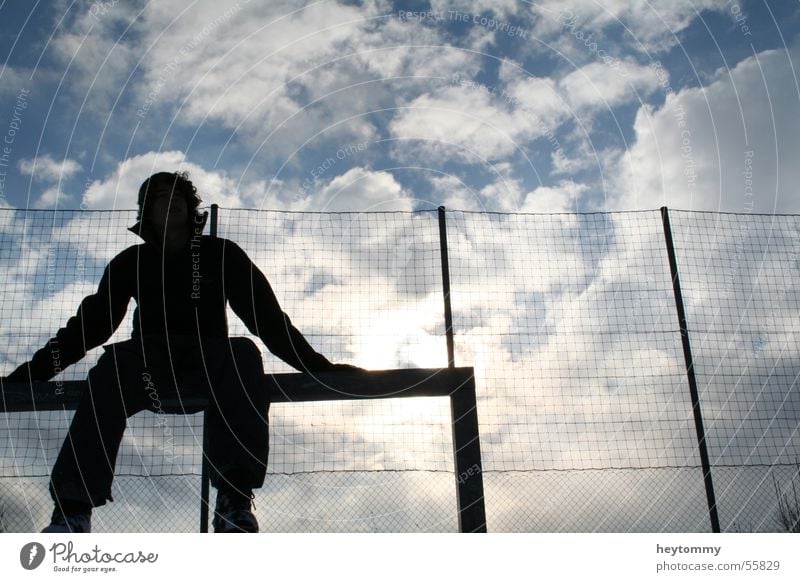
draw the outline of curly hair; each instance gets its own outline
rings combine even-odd
[[[197,209],[202,201],[197,194],[197,189],[190,180],[187,172],[159,172],[151,176],[144,181],[140,187],[138,195],[138,209],[137,220],[141,220],[145,213],[145,206],[148,192],[152,188],[154,191],[158,186],[165,185],[170,188],[173,192],[183,196],[186,203],[189,215],[191,220],[199,215]]]

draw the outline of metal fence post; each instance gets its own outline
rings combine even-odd
[[[450,394],[453,442],[459,529],[463,533],[483,533],[487,532],[486,523],[484,495],[475,385],[474,376]],[[444,313],[449,369],[455,368],[453,328],[450,293],[450,282],[446,227],[445,206],[439,206],[438,212],[444,303]]]
[[[712,532],[720,533],[720,526],[707,447],[705,430],[703,424],[700,401],[689,337],[686,317],[682,295],[668,210],[666,206],[660,208],[662,218],[678,317],[693,412],[699,452],[703,473]]]
[[[200,533],[208,533],[209,512],[210,498],[210,488],[209,465],[207,456],[208,444],[208,409],[206,408],[203,413],[203,432],[202,451],[201,474],[201,494],[200,517]],[[210,208],[210,237],[217,237],[218,205],[213,203]]]

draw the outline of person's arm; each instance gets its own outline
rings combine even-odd
[[[69,366],[83,358],[88,351],[108,340],[124,318],[131,295],[125,282],[128,274],[123,271],[130,266],[119,260],[117,255],[106,267],[96,292],[84,298],[77,311],[46,345],[38,350],[29,361],[22,364],[3,380],[12,382],[47,381]]]
[[[293,325],[289,317],[281,308],[275,294],[265,276],[236,243],[226,239],[224,256],[225,264],[225,291],[232,309],[242,320],[251,333],[259,337],[273,354],[301,372],[318,372],[344,368],[354,368],[351,366],[332,363],[323,355],[316,351]]]

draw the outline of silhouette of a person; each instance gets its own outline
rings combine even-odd
[[[138,193],[139,221],[130,229],[146,242],[123,249],[106,267],[96,293],[83,299],[76,313],[43,348],[8,376],[6,381],[48,381],[62,369],[81,359],[87,351],[106,342],[122,321],[131,297],[136,301],[131,339],[108,346],[88,375],[89,389],[84,393],[52,471],[49,488],[56,507],[46,532],[90,532],[92,509],[109,501],[117,455],[128,417],[144,409],[163,413],[162,401],[188,394],[182,386],[199,388],[209,400],[207,429],[210,479],[218,494],[213,522],[215,532],[258,532],[258,523],[251,510],[252,490],[263,485],[267,467],[269,391],[264,385],[261,352],[248,337],[228,337],[226,302],[270,351],[296,369],[311,372],[357,368],[344,364],[334,364],[314,350],[283,312],[265,276],[236,243],[226,239],[201,235],[208,215],[196,211],[201,201],[187,174],[161,172],[145,180]],[[197,412],[183,408],[167,412]],[[51,354],[60,354],[55,363]]]

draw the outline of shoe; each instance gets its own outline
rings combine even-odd
[[[246,496],[226,491],[218,491],[214,517],[212,522],[215,533],[257,533],[259,529],[258,521],[250,508],[255,495],[250,491]]]
[[[65,515],[57,507],[53,513],[50,524],[40,533],[91,533],[91,511],[78,512]]]

